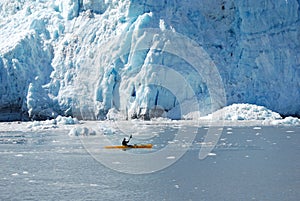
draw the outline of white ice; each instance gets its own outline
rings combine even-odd
[[[263,106],[281,114],[300,114],[299,68],[300,64],[299,37],[299,0],[268,2],[262,0],[246,1],[206,1],[200,0],[168,2],[152,0],[148,1],[82,0],[21,1],[13,0],[1,0],[0,8],[0,120],[43,119],[54,118],[58,115],[67,116],[71,115],[84,119],[97,119],[114,118],[116,111],[120,112],[119,118],[144,118],[160,116],[175,119],[179,119],[186,114],[199,109],[204,116],[232,103],[250,103]],[[205,67],[206,71],[197,72],[193,61],[196,55],[198,63]],[[218,84],[218,77],[226,94],[218,93],[219,88],[208,83],[213,82]],[[226,119],[250,119],[246,116],[227,114]],[[297,120],[287,119],[273,124],[295,124]],[[201,54],[195,55],[191,51],[195,47],[202,50]],[[193,100],[199,101],[199,108],[194,108]],[[222,96],[218,100],[211,98],[215,94]],[[185,58],[182,51],[190,53]],[[258,113],[258,119],[266,117]]]

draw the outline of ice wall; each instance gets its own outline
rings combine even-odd
[[[117,111],[125,118],[150,118],[156,116],[165,116],[173,118],[179,118],[186,113],[197,110],[204,115],[230,103],[250,103],[264,106],[285,115],[292,114],[300,115],[300,31],[300,2],[296,0],[267,1],[263,0],[241,1],[225,0],[191,0],[187,1],[171,0],[164,1],[148,0],[75,0],[29,1],[5,0],[0,2],[0,120],[53,117],[57,115],[71,115],[87,119],[103,119],[110,110]]]

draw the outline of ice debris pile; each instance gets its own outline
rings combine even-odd
[[[68,135],[72,137],[75,136],[81,136],[96,135],[96,131],[94,129],[90,128],[88,128],[80,123],[77,118],[68,117],[64,117],[59,115],[57,118],[49,120],[41,121],[34,121],[28,124],[27,128],[33,130],[38,130],[53,129],[57,129],[61,127],[67,126],[71,126],[70,127],[66,127],[66,129],[70,129]]]
[[[59,115],[57,118],[49,120],[41,121],[34,121],[27,126],[27,128],[34,129],[41,129],[56,128],[61,125],[70,125],[79,124],[79,122],[77,118],[68,117],[64,117]]]
[[[300,78],[300,6],[297,0],[266,1],[262,0],[245,1],[223,0],[210,0],[171,1],[143,0],[139,1],[129,0],[118,1],[112,0],[64,0],[38,1],[0,0],[0,120],[17,120],[54,118],[58,115],[67,116],[71,115],[83,119],[105,119],[108,112],[113,109],[126,119],[165,116],[176,119],[192,111],[180,111],[181,105],[191,105],[192,100],[198,100],[202,116],[208,114],[233,103],[250,103],[264,106],[285,115],[300,115],[300,92],[299,88]],[[227,118],[244,118],[241,116],[227,116]]]
[[[199,121],[208,119],[214,121],[225,121],[223,122],[230,121],[261,121],[262,124],[267,125],[300,125],[300,119],[299,119],[295,117],[288,117],[282,118],[280,114],[272,111],[262,106],[259,106],[251,104],[233,104],[231,105],[223,108],[207,116],[198,118],[201,120]]]
[[[287,118],[276,120],[275,120],[268,122],[265,123],[269,123],[271,125],[300,125],[300,119],[293,117],[285,117]]]
[[[212,117],[217,117],[218,120],[231,120],[235,121],[236,120],[271,120],[282,119],[282,118],[279,114],[268,109],[262,106],[253,105],[249,104],[233,104],[229,106],[224,108],[217,111],[212,114]]]

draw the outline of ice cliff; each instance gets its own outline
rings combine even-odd
[[[168,0],[164,1],[150,0],[19,0],[1,0],[0,8],[0,120],[43,119],[59,115],[70,115],[86,119],[105,119],[107,114],[116,113],[122,118],[149,118],[157,116],[164,116],[176,119],[187,113],[197,110],[203,115],[210,113],[226,105],[234,103],[248,103],[261,105],[285,115],[300,115],[300,0],[280,0],[276,1],[260,0],[235,1],[231,0]]]

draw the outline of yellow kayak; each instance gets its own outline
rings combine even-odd
[[[138,148],[151,149],[153,145],[151,144],[134,144],[136,145],[130,145],[126,146],[120,145],[110,146],[106,146],[103,148],[110,149],[125,149]]]

